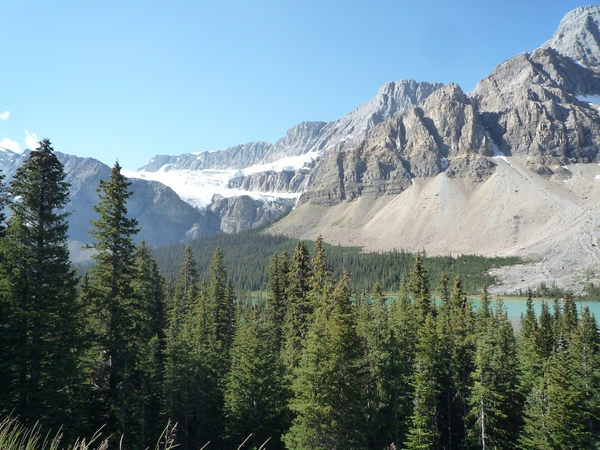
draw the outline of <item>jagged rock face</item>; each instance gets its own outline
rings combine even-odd
[[[239,169],[245,168],[261,162],[267,153],[273,149],[273,145],[265,142],[253,142],[246,144],[236,146],[213,152],[188,153],[177,156],[160,155],[156,156],[146,165],[140,168],[139,171],[155,172],[162,169],[166,171],[173,170]]]
[[[353,150],[339,153],[325,158],[318,163],[315,176],[310,188],[302,197],[300,201],[323,205],[332,205],[364,195],[396,195],[409,187],[413,177],[432,177],[444,171],[449,165],[453,168],[449,175],[467,177],[479,182],[490,174],[494,165],[483,157],[493,155],[491,143],[471,101],[456,84],[450,84],[436,91],[419,106],[413,108],[406,113],[381,124],[374,129],[370,137]]]
[[[271,202],[266,202],[259,200],[255,200],[248,196],[231,197],[226,198],[216,194],[210,207],[211,212],[220,217],[220,229],[226,233],[236,233],[244,230],[258,228],[271,223],[282,215],[288,212],[294,207],[295,201],[288,199],[281,199]]]
[[[600,5],[593,5],[579,8],[578,8],[566,14],[559,26],[552,39],[543,44],[541,48],[553,48],[563,55],[567,56],[585,66],[597,69],[600,68]]]
[[[321,152],[325,154],[337,152],[354,148],[369,136],[375,126],[396,116],[403,114],[414,106],[419,104],[437,90],[444,85],[440,83],[417,82],[413,80],[401,80],[401,81],[385,83],[374,98],[351,112],[343,118],[329,123],[323,127],[318,140],[311,150]]]
[[[262,162],[267,163],[276,161],[285,157],[301,155],[307,153],[318,146],[319,139],[324,128],[327,124],[326,122],[303,122],[289,129],[285,136],[277,141],[271,150],[265,157]]]
[[[310,179],[310,172],[309,168],[303,168],[296,171],[286,171],[278,172],[272,171],[260,172],[245,176],[232,178],[226,186],[231,189],[241,189],[247,191],[276,193],[293,193],[302,192],[305,190]]]
[[[505,62],[496,68],[493,73],[480,82],[472,95],[479,107],[483,121],[500,150],[508,155],[528,155],[534,161],[545,165],[575,162],[591,162],[595,160],[600,142],[600,131],[598,111],[588,104],[577,100],[577,95],[590,95],[600,93],[600,76],[591,70],[580,66],[567,57],[562,56],[553,48],[535,50],[532,54],[521,54]]]

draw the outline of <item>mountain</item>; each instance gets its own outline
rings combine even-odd
[[[600,257],[600,160],[600,6],[589,6],[567,13],[553,37],[533,52],[519,54],[497,66],[472,92],[464,92],[459,85],[403,80],[384,84],[374,98],[334,122],[302,121],[275,143],[255,142],[211,152],[189,153],[174,156],[158,155],[137,171],[124,173],[133,180],[129,210],[142,224],[141,236],[154,246],[210,233],[231,233],[275,223],[266,231],[311,239],[321,233],[327,242],[363,246],[365,250],[383,251],[395,248],[438,254],[473,253],[484,255],[518,255],[529,263],[500,271],[506,292],[535,286],[543,281],[575,290],[580,289],[583,281],[600,282],[595,268]],[[61,155],[72,186],[71,238],[85,243],[87,224],[93,215],[98,179],[107,176],[109,168],[94,160]],[[25,156],[0,151],[0,169],[10,176]]]
[[[405,112],[422,101],[443,85],[436,83],[416,82],[412,80],[385,83],[373,99],[357,108],[341,119],[333,122],[303,122],[292,128],[274,144],[261,142],[242,145],[213,152],[190,153],[177,156],[157,156],[136,172],[129,172],[129,176],[155,180],[171,186],[179,195],[191,204],[203,208],[211,208],[215,193],[220,203],[232,197],[239,197],[250,203],[261,202],[265,205],[264,213],[275,206],[284,214],[293,203],[290,199],[297,200],[310,184],[310,175],[319,156],[353,148],[368,136],[376,125]],[[220,208],[226,223],[231,219],[227,214],[228,208]],[[257,222],[248,226],[259,226]]]
[[[600,21],[600,6],[580,8],[566,15],[554,37],[534,52],[520,54],[501,64],[470,93],[464,94],[457,85],[446,85],[406,112],[376,126],[368,138],[351,150],[323,156],[315,167],[313,180],[294,211],[270,228],[270,232],[287,234],[302,238],[314,238],[321,233],[327,242],[363,246],[365,250],[382,251],[397,248],[434,254],[471,253],[486,255],[518,255],[531,262],[497,272],[504,282],[495,292],[534,288],[543,281],[580,292],[583,282],[600,282],[596,269],[600,256],[600,220],[598,214],[600,199],[600,170],[598,156],[600,145],[600,93],[598,32]]]
[[[207,234],[213,234],[220,231],[218,218],[209,212],[198,210],[182,200],[172,189],[160,183],[152,181],[133,179],[130,189],[133,193],[128,202],[128,213],[140,222],[141,230],[136,238],[137,242],[144,240],[153,246],[165,245],[174,242]],[[98,202],[97,188],[100,180],[109,178],[111,169],[106,165],[92,158],[82,158],[57,152],[56,153],[63,166],[66,174],[66,180],[70,185],[70,201],[66,208],[72,212],[69,218],[69,246],[72,258],[75,262],[89,260],[89,254],[81,249],[82,245],[91,241],[87,232],[90,228],[90,220],[97,218],[93,208]],[[0,152],[0,172],[6,175],[6,181],[10,181],[15,172],[27,157],[29,151],[19,154],[6,150]]]

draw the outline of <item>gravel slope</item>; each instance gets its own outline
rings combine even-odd
[[[542,281],[578,292],[586,281],[598,282],[600,273],[596,268],[600,260],[600,166],[596,164],[577,164],[567,167],[573,176],[545,178],[526,169],[524,157],[492,158],[497,165],[496,172],[483,183],[474,183],[468,180],[448,178],[444,173],[430,179],[413,179],[412,187],[397,196],[363,197],[331,207],[302,204],[286,217],[269,228],[268,232],[279,233],[306,239],[314,239],[321,233],[325,241],[334,244],[362,246],[365,251],[383,251],[402,248],[408,251],[425,251],[429,254],[476,254],[490,256],[516,255],[528,260],[527,264],[501,269],[496,272],[502,283],[491,290],[497,293],[537,287]]]

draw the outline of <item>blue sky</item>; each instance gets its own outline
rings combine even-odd
[[[470,0],[466,1],[402,0],[327,1],[297,0],[260,1],[198,0],[151,1],[1,0],[0,9],[2,43],[0,81],[0,145],[22,150],[38,139],[49,137],[57,151],[96,158],[111,166],[118,159],[123,167],[134,171],[157,154],[177,154],[217,149],[253,141],[274,142],[296,123],[309,120],[334,121],[373,97],[384,82],[409,78],[433,82],[456,82],[468,92],[499,63],[521,52],[533,50],[551,37],[565,13],[589,2],[570,0]]]

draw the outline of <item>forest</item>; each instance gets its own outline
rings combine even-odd
[[[588,309],[579,310],[569,292],[535,312],[531,293],[518,330],[513,329],[501,299],[491,300],[484,279],[479,289],[480,308],[473,307],[456,263],[431,264],[433,258],[396,252],[405,269],[378,282],[370,262],[343,268],[358,253],[325,245],[320,237],[310,247],[302,241],[271,255],[255,286],[249,281],[257,267],[237,271],[234,286],[222,246],[208,249],[205,240],[157,251],[162,262],[145,243],[134,244],[139,224],[127,215],[128,183],[117,163],[98,187],[97,219],[90,223],[94,264],[79,273],[70,262],[67,245],[68,191],[63,168],[48,140],[43,140],[7,185],[0,181],[0,211],[10,212],[0,217],[0,448],[20,448],[18,436],[56,436],[51,447],[42,442],[26,448],[89,448],[80,439],[96,439],[93,448],[126,449],[166,448],[197,449],[581,449],[600,447],[600,351],[597,323]],[[239,293],[257,286],[266,293],[257,300]],[[207,258],[207,270],[198,270],[200,258]],[[440,267],[457,268],[447,274]]]

